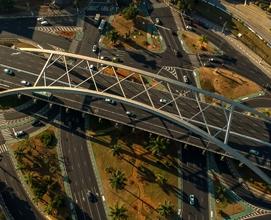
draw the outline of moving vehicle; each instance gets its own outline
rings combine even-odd
[[[39,17],[38,16],[37,21],[43,22],[41,21],[44,21],[44,17]]]
[[[187,75],[183,75],[183,79],[185,83],[189,83],[189,79],[188,79]]]
[[[178,50],[174,49],[173,51],[176,57],[182,57],[182,53]]]
[[[249,153],[255,155],[255,156],[259,156],[260,152],[259,154],[259,151],[252,149],[251,150],[250,148]]]
[[[187,30],[192,31],[193,29],[193,27],[189,25],[187,25],[186,28]]]
[[[41,25],[45,26],[49,24],[48,21],[45,20],[41,22]]]
[[[95,43],[92,48],[92,52],[95,52],[93,53],[97,52],[98,47],[97,46]]]
[[[39,91],[41,92],[32,92],[32,95],[37,97],[42,98],[51,99],[53,96],[51,92]]]
[[[25,86],[30,86],[32,84],[29,82],[24,80],[23,79],[20,83]]]
[[[87,194],[88,198],[90,202],[94,203],[98,201],[97,196],[90,191],[88,191]]]
[[[98,25],[100,21],[101,15],[100,14],[96,14],[94,20],[95,24]]]
[[[31,125],[34,127],[39,127],[45,125],[39,120],[37,119],[33,121]]]
[[[160,103],[165,104],[167,103],[167,100],[163,98],[162,97],[159,101]]]
[[[192,194],[190,194],[189,197],[189,204],[193,206],[194,204],[195,206],[195,196]]]
[[[129,111],[126,111],[126,115],[129,117],[135,118],[137,116],[135,114]]]
[[[15,138],[19,138],[25,135],[26,133],[25,132],[21,130],[16,132],[14,129],[14,134]]]
[[[105,27],[106,23],[106,20],[104,19],[102,19],[98,28],[100,32],[101,31],[102,32]]]
[[[155,23],[158,24],[162,23],[161,22],[159,18],[157,16],[155,19]]]
[[[110,103],[108,104],[115,105],[116,103],[117,102],[113,100],[108,98],[105,98],[105,102]]]
[[[13,76],[11,75],[15,75],[14,74],[13,70],[6,68],[5,67],[4,72],[5,74]]]

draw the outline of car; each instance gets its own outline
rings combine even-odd
[[[205,67],[213,67],[211,68],[215,67],[215,65],[209,62],[204,62],[203,65]]]
[[[121,59],[118,57],[115,56],[112,58],[112,62],[119,63],[121,63]]]
[[[195,206],[195,196],[192,194],[190,194],[189,197],[189,204],[193,206],[194,204]]]
[[[4,72],[5,74],[10,75],[14,75],[14,74],[13,70],[6,68],[5,67]]]
[[[34,120],[31,125],[34,127],[40,127],[44,125],[43,122],[42,122],[39,120]]]
[[[92,52],[95,52],[93,53],[97,52],[98,48],[96,44],[94,44],[92,48]]]
[[[97,68],[92,64],[88,67],[92,70],[95,70]]]
[[[97,202],[98,200],[96,195],[90,191],[88,191],[87,194],[89,201],[93,203]]]
[[[25,86],[30,86],[32,84],[29,82],[24,80],[23,79],[20,83]]]
[[[136,115],[130,111],[126,111],[126,115],[129,117],[133,117],[132,118],[136,117]]]
[[[185,83],[189,83],[189,79],[188,79],[187,75],[183,75],[183,80]]]
[[[14,134],[15,138],[19,138],[25,135],[26,133],[24,131],[20,130],[21,131],[16,131],[18,132],[14,131]]]
[[[158,101],[162,104],[166,104],[168,101],[166,99],[162,98]]]
[[[115,105],[116,103],[117,102],[109,98],[105,98],[105,102],[110,103],[108,104]]]
[[[208,61],[214,63],[218,64],[222,64],[224,63],[220,60],[215,58],[209,58]]]
[[[176,57],[182,57],[182,53],[178,50],[174,49],[173,51]]]
[[[44,20],[45,21],[41,21],[41,25],[45,26],[49,24],[48,21]]]
[[[44,17],[39,17],[38,16],[37,21],[43,22],[41,21],[44,21]]]
[[[260,155],[259,151],[252,149],[251,150],[250,148],[249,153],[254,155],[256,156],[259,156]]]
[[[186,29],[190,31],[194,30],[193,29],[193,27],[189,25],[186,25]]]
[[[162,23],[161,22],[159,18],[157,16],[155,19],[155,23],[158,24]]]

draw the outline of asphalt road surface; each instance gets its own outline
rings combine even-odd
[[[62,121],[70,128],[68,129],[62,128],[61,133],[61,139],[62,149],[67,170],[70,182],[73,200],[76,208],[78,219],[83,220],[87,220],[91,219],[96,220],[102,220],[106,219],[106,216],[103,204],[102,197],[99,191],[98,186],[88,151],[85,134],[84,124],[84,120],[79,113],[73,112],[69,114],[63,112],[62,113]],[[97,202],[92,202],[89,197],[87,192],[91,192],[95,195],[97,195]]]
[[[146,122],[151,123],[147,126],[150,130],[150,125],[161,124],[160,128],[157,127],[160,134],[171,130],[176,131],[176,126],[165,121],[150,114],[137,109],[132,109],[128,106],[120,105],[113,106],[106,104],[102,99],[92,99],[91,106],[90,108],[97,107],[100,109],[99,113],[108,118],[109,111],[112,119],[117,118],[124,121],[129,124],[133,124],[139,126]],[[33,77],[29,72],[33,72],[39,73],[44,63],[40,58],[27,54],[20,54],[13,61],[11,54],[12,50],[4,48],[0,51],[2,59],[2,63],[19,68],[20,72],[16,72],[14,77],[10,77],[3,73],[2,78],[6,82],[11,83],[10,86],[15,87],[20,86],[20,80],[23,79],[27,80],[33,83]],[[232,130],[238,133],[247,134],[253,137],[257,137],[262,140],[266,139],[269,143],[270,131],[270,127],[259,120],[249,117],[245,117],[241,114],[235,113],[233,122],[232,123]],[[257,149],[261,152],[258,163],[262,163],[269,167],[270,167],[270,162],[268,158],[270,148],[259,145],[251,140],[249,143],[237,136],[231,135],[229,140],[231,145],[240,150],[249,152],[249,148],[244,149],[243,145],[258,146],[262,147]],[[183,116],[190,117],[192,113],[196,114],[198,111],[196,102],[186,97],[180,97],[177,102]],[[214,107],[210,107],[205,110],[208,123],[215,125],[220,123],[226,125],[226,119],[222,119],[221,115],[225,116],[223,110]],[[127,96],[131,97],[135,94],[143,89],[138,85],[128,80],[123,86]],[[153,98],[155,106],[160,106],[159,99],[163,97],[170,100],[170,95],[164,92],[155,90],[150,90],[150,94]],[[95,80],[104,86],[108,86],[115,83],[115,79],[104,75],[103,77],[97,76]],[[86,72],[78,68],[73,74],[73,82],[76,83],[89,76]],[[47,77],[54,77],[64,71],[63,68],[55,66],[47,70]],[[125,115],[126,109],[131,109],[138,116],[136,120],[130,118]],[[147,94],[144,94],[135,99],[141,102],[145,103],[149,102]],[[183,135],[180,136],[176,136],[170,132],[167,136],[172,137],[180,138],[184,135],[187,136],[187,132],[183,131]],[[167,106],[167,111],[174,113],[177,113],[175,108]],[[121,94],[121,90],[117,87],[111,89],[117,94]],[[88,88],[92,88],[94,86],[87,82],[83,85]],[[202,116],[197,115],[195,119],[202,120]],[[25,73],[20,69],[30,71]],[[74,102],[72,106],[76,106],[78,104]],[[60,83],[56,83],[56,85],[63,85],[61,82]],[[200,138],[198,144],[202,144]],[[25,60],[29,60],[26,64]],[[70,97],[64,96],[66,99]],[[219,151],[217,147],[215,151]],[[201,106],[204,108],[205,104]]]
[[[184,195],[183,203],[183,207],[182,220],[209,220],[208,195],[208,189],[207,180],[208,182],[206,163],[206,155],[203,155],[199,150],[195,149],[182,149],[182,156],[183,188],[183,197]],[[189,196],[194,194],[195,198],[195,204],[191,205],[189,202]]]

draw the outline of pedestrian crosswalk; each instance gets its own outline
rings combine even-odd
[[[0,114],[0,125],[5,125],[6,123],[6,121],[4,117],[4,114]]]
[[[57,33],[61,31],[72,32],[76,32],[84,30],[81,28],[83,27],[69,26],[39,26],[32,28],[32,29],[43,32],[51,34],[59,34]]]
[[[8,149],[6,145],[7,144],[1,144],[0,147],[0,154],[8,151]]]
[[[176,68],[175,68],[171,66],[164,66],[163,69],[170,73],[177,79],[178,79],[178,74],[177,76]]]

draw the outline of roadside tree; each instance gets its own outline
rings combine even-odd
[[[114,207],[110,207],[110,216],[112,219],[113,220],[123,220],[128,219],[127,210],[122,204],[120,207],[118,203],[115,203],[117,204]]]
[[[114,170],[116,171],[113,171],[110,178],[109,179],[110,184],[113,189],[120,190],[124,188],[126,184],[127,178],[126,180],[125,173],[119,170]]]
[[[172,215],[174,212],[174,206],[170,203],[172,202],[166,201],[162,204],[161,203],[157,209],[158,213],[162,216],[164,217],[168,217]]]

